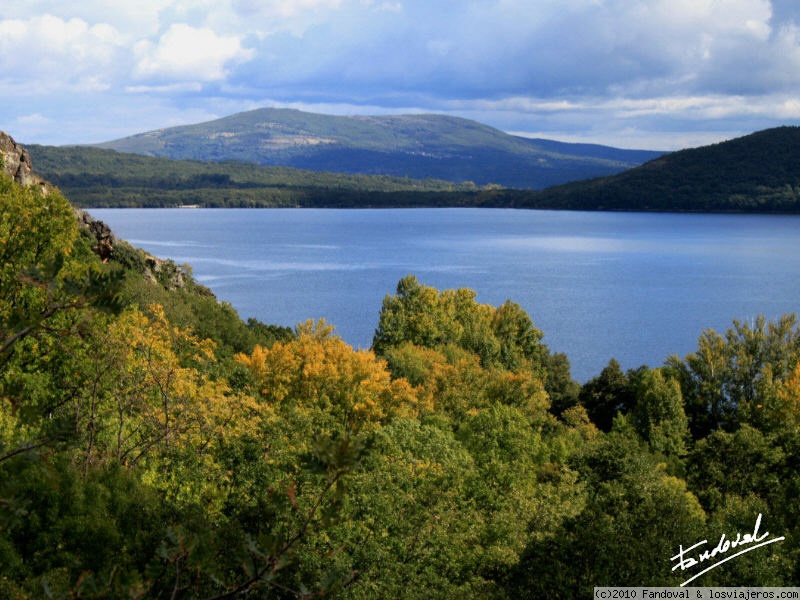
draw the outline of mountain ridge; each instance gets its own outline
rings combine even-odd
[[[419,179],[432,178],[458,182],[471,181],[478,185],[494,184],[525,189],[539,189],[564,182],[617,173],[661,155],[658,151],[620,149],[598,145],[574,144],[515,136],[476,121],[440,114],[420,114],[373,116],[336,116],[279,108],[263,108],[232,115],[208,122],[159,129],[94,145],[101,148],[171,158],[220,162],[230,160],[321,171],[398,176]]]

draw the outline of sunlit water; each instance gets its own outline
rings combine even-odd
[[[800,308],[800,216],[705,215],[526,211],[495,209],[320,210],[302,209],[91,209],[90,214],[108,223],[117,235],[158,256],[190,264],[197,279],[235,307],[243,318],[254,317],[267,323],[293,326],[306,319],[323,317],[336,326],[338,334],[355,347],[370,347],[383,297],[394,292],[398,280],[414,273],[422,283],[441,288],[469,287],[477,291],[480,302],[498,305],[508,298],[522,305],[542,331],[550,349],[568,354],[574,377],[582,382],[596,375],[614,356],[625,369],[645,364],[658,367],[670,353],[682,356],[694,350],[703,328],[728,329],[734,318],[753,319],[760,313],[772,319]]]

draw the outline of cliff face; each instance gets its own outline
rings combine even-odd
[[[0,166],[4,172],[11,176],[16,182],[24,186],[38,185],[41,186],[43,193],[47,191],[45,182],[33,172],[29,153],[25,148],[15,142],[13,138],[4,132],[0,131]]]

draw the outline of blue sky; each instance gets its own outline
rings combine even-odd
[[[335,114],[445,113],[474,119],[515,134],[626,147],[668,150],[711,143],[780,124],[800,124],[800,2],[794,0],[62,0],[29,0],[4,3],[0,24],[0,128],[24,143],[64,144],[100,142],[148,130],[208,120],[259,107],[276,106]]]

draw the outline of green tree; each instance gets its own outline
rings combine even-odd
[[[714,510],[725,504],[726,498],[733,495],[743,498],[753,494],[772,504],[781,502],[782,475],[791,475],[783,470],[786,455],[781,446],[758,430],[748,425],[744,425],[732,433],[718,430],[696,443],[688,459],[687,479],[708,510]]]
[[[784,315],[776,322],[769,322],[761,315],[750,324],[738,321],[722,336],[712,330],[705,331],[698,341],[698,351],[689,355],[682,361],[674,356],[669,359],[667,365],[670,374],[680,382],[692,433],[695,438],[701,438],[718,429],[734,430],[742,423],[757,423],[761,408],[775,393],[774,383],[788,377],[800,358],[800,332],[795,315]]]
[[[42,325],[58,313],[84,306],[72,288],[87,269],[85,264],[69,259],[78,237],[77,223],[71,208],[64,198],[55,192],[45,195],[36,187],[24,188],[15,183],[6,174],[0,174],[0,275],[0,359],[6,360],[18,342],[41,329]]]
[[[631,409],[635,402],[634,396],[629,384],[629,378],[622,372],[619,362],[612,358],[599,375],[582,386],[579,396],[579,400],[592,421],[601,430],[607,432],[611,430],[614,417],[621,412],[626,412]]]
[[[392,347],[408,342],[427,348],[435,349],[448,345],[454,345],[478,356],[484,367],[498,366],[510,370],[525,368],[536,370],[536,375],[543,378],[546,359],[549,355],[546,346],[541,344],[542,334],[519,305],[509,301],[497,308],[475,302],[475,291],[464,288],[440,292],[434,288],[420,284],[411,274],[398,282],[397,295],[384,298],[372,349],[381,356]]]
[[[572,379],[569,359],[565,353],[552,353],[546,361],[546,368],[547,376],[545,382],[545,388],[551,400],[551,410],[556,416],[560,416],[567,410],[579,404],[580,384]]]
[[[635,386],[635,405],[631,413],[636,429],[654,452],[677,458],[685,455],[687,451],[687,443],[689,438],[688,421],[684,411],[681,391],[678,382],[672,378],[666,379],[660,369],[652,370],[647,369],[639,378]]]
[[[672,556],[677,546],[702,534],[706,516],[698,501],[682,480],[669,476],[635,436],[624,432],[613,432],[599,437],[576,456],[573,464],[586,486],[585,503],[574,517],[567,518],[551,536],[532,541],[526,549],[517,567],[508,580],[508,592],[515,597],[581,598],[591,596],[593,586],[671,586],[680,584],[679,576],[671,572],[666,557]]]

